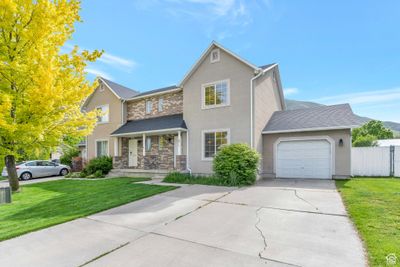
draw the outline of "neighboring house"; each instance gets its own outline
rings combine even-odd
[[[110,137],[111,133],[126,122],[126,104],[125,99],[139,93],[138,92],[125,87],[113,82],[100,77],[98,79],[99,85],[94,92],[85,102],[82,108],[84,111],[88,111],[96,109],[102,112],[102,116],[99,116],[97,124],[91,135],[87,136],[86,141],[86,159],[84,160],[104,155],[113,155],[118,149],[117,139]]]
[[[213,42],[189,71],[177,86],[172,86],[140,93],[99,77],[100,86],[85,103],[85,110],[99,109],[106,111],[91,135],[87,137],[87,158],[105,155],[113,156],[113,165],[116,170],[167,172],[172,170],[187,171],[198,174],[212,174],[212,159],[223,144],[246,143],[258,151],[263,156],[259,168],[259,177],[317,178],[348,177],[351,172],[350,160],[351,144],[351,128],[355,126],[355,119],[349,105],[324,106],[290,111],[285,111],[285,103],[277,64],[271,64],[258,67],[248,62],[217,43]]]

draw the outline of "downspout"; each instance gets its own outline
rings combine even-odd
[[[254,85],[254,81],[258,78],[264,74],[265,73],[261,70],[257,70],[260,72],[257,75],[250,80],[250,147],[253,148],[254,144],[253,136],[254,128],[253,130],[254,124],[253,126],[254,122],[253,123],[254,117],[253,101]]]
[[[189,128],[186,133],[187,136],[186,137],[187,144],[186,147],[187,148],[186,151],[187,149],[186,154],[186,159],[187,163],[186,164],[186,168],[189,172],[190,176],[192,173],[192,171],[190,167],[189,160]]]

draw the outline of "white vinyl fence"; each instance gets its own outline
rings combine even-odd
[[[352,176],[390,176],[394,174],[394,176],[400,176],[400,146],[395,147],[353,147],[351,153]]]
[[[395,148],[394,157],[394,176],[396,177],[400,177],[400,146],[396,146]]]

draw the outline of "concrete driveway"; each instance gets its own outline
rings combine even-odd
[[[0,243],[0,266],[138,266],[362,266],[366,265],[362,244],[347,215],[333,181],[313,180],[273,180],[259,182],[255,187],[235,188],[192,185],[135,202],[87,217],[32,233]]]

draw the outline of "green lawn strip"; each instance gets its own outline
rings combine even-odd
[[[0,176],[0,181],[3,180],[7,180],[7,177]]]
[[[391,253],[395,253],[398,258],[400,257],[400,179],[380,178],[354,178],[354,179],[343,181],[336,181],[336,185],[342,196],[347,209],[361,236],[366,246],[368,253],[369,262],[371,266],[386,266],[386,256]]]
[[[170,173],[170,174],[166,176],[163,180],[163,182],[170,183],[191,184],[209,185],[220,186],[232,186],[228,184],[223,180],[213,176],[198,176],[186,174],[178,173]]]
[[[114,179],[92,180],[59,180],[33,184],[22,186],[20,193],[13,194],[11,204],[0,205],[0,241],[8,239],[30,232],[92,214],[118,206],[177,188],[174,186],[164,186],[135,183],[136,182],[147,180],[146,178],[112,178]]]

